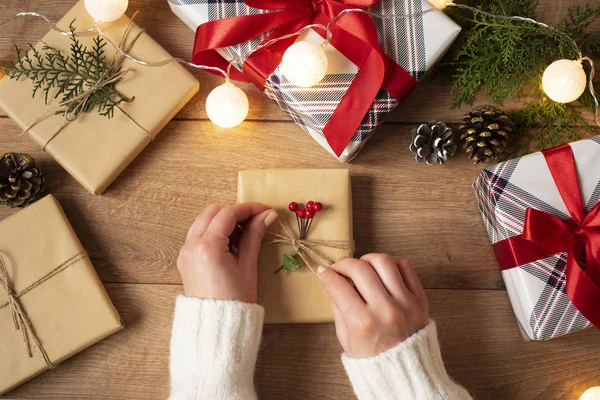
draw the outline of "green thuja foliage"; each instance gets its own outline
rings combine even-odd
[[[47,105],[52,98],[59,99],[62,106],[57,108],[57,114],[63,114],[73,119],[96,108],[100,115],[110,118],[114,115],[114,110],[122,103],[131,100],[119,92],[115,86],[126,73],[107,61],[104,48],[107,44],[102,37],[96,37],[93,41],[93,46],[89,48],[80,43],[76,35],[73,23],[70,24],[71,38],[70,54],[66,55],[56,48],[43,43],[40,50],[29,43],[30,51],[25,53],[16,47],[18,62],[0,60],[0,68],[11,79],[29,78],[33,84],[32,97],[42,91]]]
[[[524,101],[523,108],[512,112],[517,128],[513,135],[516,150],[523,151],[533,144],[538,148],[546,148],[577,139],[583,134],[593,130],[588,120],[581,115],[583,110],[594,110],[593,100],[588,90],[577,103],[559,104],[548,99],[543,93],[540,82],[543,72],[550,63],[559,59],[578,59],[579,51],[592,58],[600,57],[600,33],[588,31],[592,23],[600,17],[600,4],[590,6],[586,4],[570,8],[561,22],[553,29],[540,26],[530,22],[502,19],[455,7],[447,7],[447,12],[462,26],[463,31],[447,56],[445,65],[452,70],[452,88],[455,94],[453,107],[473,103],[476,93],[482,89],[489,93],[494,102],[501,105],[508,99],[517,99]],[[536,14],[538,0],[473,0],[464,3],[496,15],[517,16],[539,20]],[[584,62],[587,72],[590,67]]]

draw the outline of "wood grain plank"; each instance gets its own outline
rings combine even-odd
[[[423,81],[401,104],[387,119],[392,122],[420,123],[434,119],[450,122],[459,122],[462,115],[471,107],[466,105],[458,109],[451,109],[453,96],[450,91],[449,77],[434,73]],[[195,34],[170,11],[167,0],[131,0],[128,15],[132,15],[137,10],[141,11],[135,21],[143,28],[174,56],[190,60]],[[22,46],[29,42],[37,42],[49,28],[42,21],[28,18],[0,27],[0,58],[15,58],[14,45]],[[0,16],[7,17],[24,10],[41,12],[55,20],[60,19],[76,1],[72,0],[6,0],[0,3]],[[280,120],[286,121],[290,120],[275,104],[251,84],[240,84],[249,97],[251,106],[248,118],[252,120]],[[205,100],[210,90],[222,83],[222,78],[199,71],[192,71],[200,82],[201,91],[179,114],[177,118],[192,119],[206,119]],[[577,4],[577,0],[541,0],[538,10],[540,20],[551,24],[559,21],[564,16],[569,5]],[[483,104],[491,102],[490,97],[482,93],[477,99],[476,104]],[[519,107],[518,101],[510,101],[503,106],[508,110]],[[593,29],[600,30],[600,22]]]
[[[363,150],[354,163],[342,166],[294,123],[248,123],[237,129],[224,131],[205,121],[173,121],[102,196],[91,196],[27,137],[18,138],[18,129],[7,119],[0,119],[0,149],[25,151],[38,158],[47,174],[48,190],[58,197],[105,282],[180,283],[180,279],[173,267],[187,230],[199,212],[211,203],[233,203],[236,199],[238,171],[242,169],[269,168],[349,168],[353,178],[355,233],[358,254],[370,252],[392,252],[411,258],[417,267],[426,286],[437,288],[500,288],[502,283],[470,185],[483,167],[473,165],[462,152],[445,166],[430,166],[416,163],[409,149],[409,127],[386,125]],[[1,208],[0,219],[15,211]]]
[[[469,389],[478,399],[512,399],[516,400],[575,399],[587,388],[599,384],[600,361],[596,351],[600,343],[600,333],[593,328],[546,342],[524,342],[520,336],[505,291],[429,290],[431,316],[438,321],[443,353],[450,374]],[[55,370],[47,372],[13,391],[5,398],[18,399],[165,399],[169,389],[168,366],[168,351],[174,295],[182,291],[180,286],[108,284],[107,288],[126,325],[126,329],[65,362]],[[309,400],[314,399],[342,400],[354,398],[339,358],[340,350],[331,324],[316,325],[282,325],[266,326],[256,376],[259,399]]]

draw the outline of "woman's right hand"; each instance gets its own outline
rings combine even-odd
[[[235,300],[250,303],[257,303],[257,262],[262,240],[268,228],[277,218],[277,213],[267,205],[249,202],[230,206],[214,205],[207,208],[196,220],[189,231],[185,243],[180,252],[177,264],[183,283],[185,296],[206,299]],[[237,254],[231,253],[232,236],[240,225],[245,225],[238,242],[236,241]]]
[[[427,325],[428,321],[428,302],[423,288],[412,264],[407,260],[384,254],[368,254],[359,259],[347,258],[340,260],[330,268],[319,267],[319,278],[330,296],[337,336],[346,354],[354,358],[364,358],[373,357],[397,345]],[[356,288],[349,283],[346,277],[352,279]]]

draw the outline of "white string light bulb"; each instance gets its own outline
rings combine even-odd
[[[328,60],[324,48],[327,42],[320,46],[307,41],[299,41],[290,46],[285,52],[281,64],[281,72],[292,84],[302,87],[310,87],[316,85],[325,77],[328,67]]]
[[[542,87],[547,96],[554,101],[560,103],[569,103],[575,101],[584,93],[587,83],[587,78],[581,60],[574,60],[562,59],[554,62],[548,66],[544,72],[542,79]]]
[[[87,11],[96,21],[105,23],[115,21],[124,15],[128,7],[128,0],[85,0],[84,4]]]
[[[600,400],[600,386],[596,386],[598,387],[593,387],[585,391],[580,398],[580,400]]]
[[[247,96],[243,91],[228,80],[223,84],[217,87],[211,91],[206,100],[206,111],[209,118],[216,125],[223,128],[230,128],[238,125],[244,121],[247,116],[249,109],[249,104]]]
[[[452,0],[428,0],[436,9],[440,10],[440,11],[445,9],[446,7],[452,3],[453,3]]]

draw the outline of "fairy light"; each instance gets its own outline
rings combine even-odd
[[[298,41],[289,47],[284,53],[280,67],[282,73],[292,84],[302,87],[311,87],[319,83],[325,77],[328,67],[328,60],[324,48],[328,44],[326,42],[319,46],[311,42],[305,41]]]
[[[249,111],[249,103],[246,94],[240,89],[228,80],[224,84],[213,89],[208,96],[206,102],[206,111],[209,118],[215,125],[224,128],[230,128],[238,125],[244,121]]]
[[[435,8],[441,11],[442,10],[443,10],[452,3],[452,0],[428,0]]]
[[[600,400],[600,386],[596,386],[598,387],[593,387],[587,390],[581,395],[580,400]]]
[[[543,74],[542,81],[542,86],[545,93],[552,100],[559,103],[569,103],[575,101],[584,93],[587,83],[587,77],[582,65],[582,60],[574,60],[563,59],[552,62],[546,69]]]
[[[105,23],[114,21],[122,17],[125,13],[128,7],[129,0],[85,0],[84,4],[87,11],[96,21]]]

